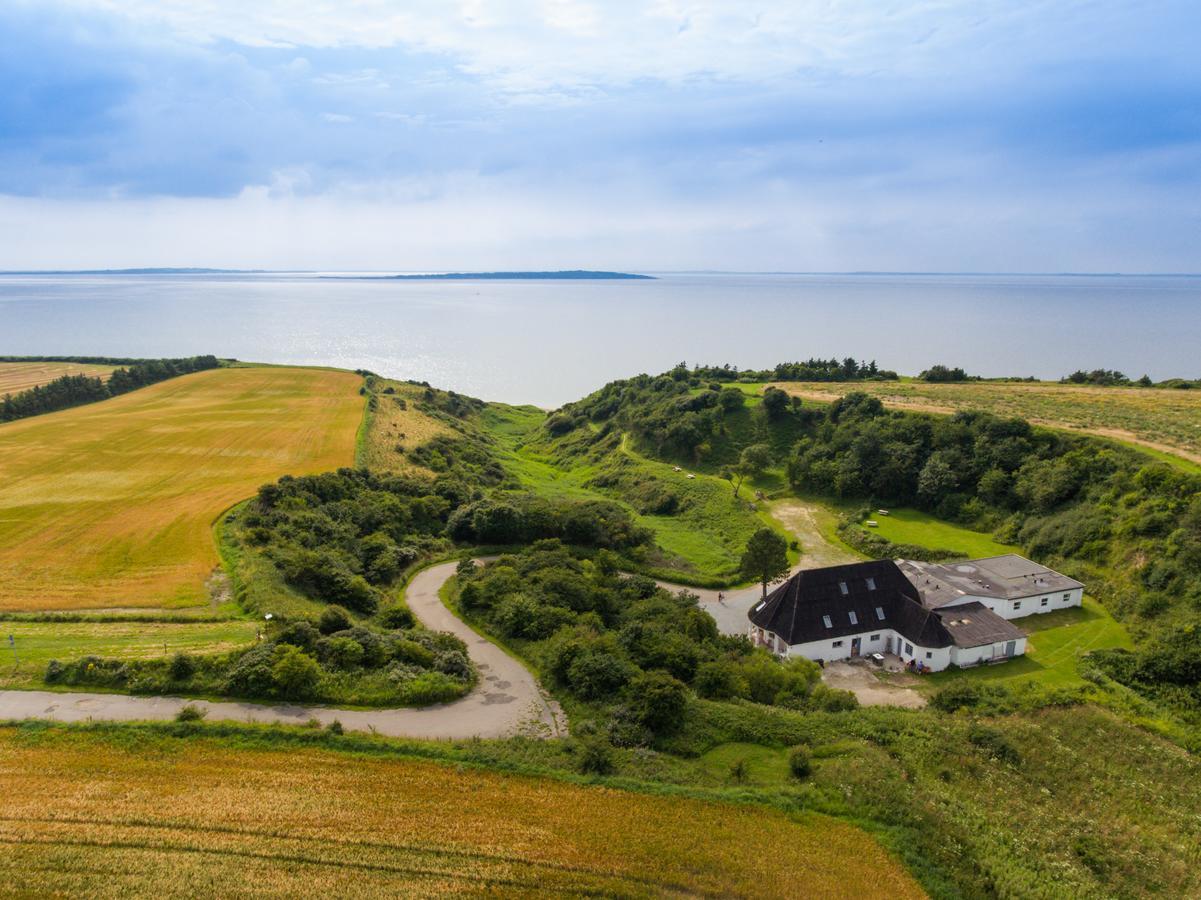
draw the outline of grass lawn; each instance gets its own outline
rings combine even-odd
[[[960,551],[970,558],[982,558],[1011,553],[1021,553],[1019,547],[998,542],[990,535],[937,519],[925,513],[911,509],[890,509],[887,516],[874,512],[870,518],[878,523],[876,528],[861,526],[870,533],[877,533],[894,543],[903,544],[912,544],[931,549]]]
[[[199,733],[183,738],[148,729],[38,729],[0,728],[0,778],[6,786],[0,876],[14,895],[226,895],[246,893],[347,896],[538,895],[569,896],[922,897],[925,893],[875,839],[854,825],[816,814],[789,816],[777,810],[684,797],[647,794],[400,757],[380,758],[300,746],[244,747]],[[771,878],[763,870],[764,847],[771,847]]]
[[[376,391],[376,410],[368,413],[364,430],[356,454],[356,463],[372,470],[431,476],[436,474],[406,458],[404,451],[413,449],[440,435],[449,435],[454,433],[450,427],[416,408],[427,388],[398,381],[378,378],[373,380]]]
[[[210,526],[221,512],[281,475],[322,472],[353,463],[356,431],[362,417],[361,377],[349,372],[285,367],[220,368],[175,378],[109,400],[0,425],[0,610],[189,607],[209,602],[204,583],[219,561]]]
[[[48,383],[66,375],[85,375],[106,380],[116,367],[111,365],[84,364],[64,362],[0,362],[0,398],[7,394],[16,394],[36,386]]]
[[[788,749],[768,747],[753,743],[731,742],[718,745],[701,756],[698,762],[703,771],[718,781],[727,781],[732,785],[770,785],[787,784],[791,778],[788,761]],[[736,771],[740,766],[743,772]]]
[[[88,655],[125,659],[144,659],[168,656],[177,652],[216,653],[246,646],[254,640],[258,622],[246,620],[232,620],[220,622],[0,622],[0,688],[25,688],[48,689],[42,679],[49,660],[72,661]],[[15,650],[9,643],[10,634],[14,638]]]
[[[1001,664],[977,667],[965,670],[949,670],[924,677],[921,684],[932,690],[958,678],[1013,685],[1031,681],[1050,687],[1071,687],[1085,684],[1077,673],[1076,661],[1078,656],[1093,650],[1108,648],[1132,648],[1133,644],[1124,626],[1111,617],[1099,602],[1086,596],[1082,607],[1035,615],[1015,620],[1014,624],[1029,633],[1026,655]]]

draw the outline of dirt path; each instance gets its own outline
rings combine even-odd
[[[0,691],[0,719],[38,718],[69,722],[92,720],[171,720],[182,707],[190,703],[207,710],[208,719],[301,725],[314,718],[324,726],[337,719],[344,728],[397,737],[433,739],[501,738],[518,734],[546,737],[566,734],[566,721],[557,703],[545,695],[533,673],[498,647],[478,635],[444,606],[437,593],[456,568],[453,562],[422,570],[407,588],[406,601],[414,613],[427,627],[456,634],[463,640],[480,673],[479,685],[466,697],[452,703],[416,709],[348,710],[327,707],[190,700],[178,697],[150,697],[100,693],[64,693],[44,691]]]

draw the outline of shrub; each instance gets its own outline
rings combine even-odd
[[[317,650],[318,656],[322,663],[333,668],[345,671],[356,668],[363,662],[364,650],[361,644],[349,637],[336,636],[325,638],[318,642]]]
[[[981,725],[975,725],[969,730],[968,737],[969,742],[987,753],[993,758],[1016,766],[1021,763],[1021,757],[1019,752],[1000,731]]]
[[[350,629],[353,624],[347,611],[342,607],[334,605],[324,609],[319,617],[317,627],[320,633],[327,636]]]
[[[322,674],[321,669],[316,660],[298,648],[290,645],[282,645],[276,649],[271,667],[271,678],[274,686],[281,696],[290,699],[300,699],[311,695],[320,681]]]
[[[802,745],[797,745],[790,750],[788,759],[789,769],[793,777],[800,779],[807,777],[812,771],[811,757],[808,748]]]
[[[273,690],[272,664],[273,648],[269,645],[265,644],[250,649],[237,657],[227,674],[224,686],[224,691],[235,696],[256,697],[269,696]]]
[[[653,671],[639,674],[628,683],[626,703],[636,721],[655,733],[667,733],[675,730],[681,724],[687,703],[687,689],[685,685],[673,677],[663,672]]]
[[[329,723],[326,729],[330,734],[341,735],[344,733],[344,728],[339,720],[335,719]]]
[[[175,716],[175,720],[179,722],[197,722],[202,720],[206,717],[208,712],[207,708],[203,708],[190,703],[180,708]]]
[[[467,680],[471,678],[473,671],[472,665],[466,654],[458,650],[443,650],[436,654],[434,660],[434,668],[443,673],[462,680]]]
[[[612,746],[602,738],[597,736],[591,736],[580,741],[580,746],[577,764],[580,772],[587,774],[604,775],[611,774],[615,767]]]
[[[49,684],[57,683],[63,679],[66,667],[59,660],[51,660],[48,664],[44,677],[44,681]]]
[[[307,619],[297,619],[285,623],[273,639],[276,644],[288,644],[306,651],[313,651],[320,636],[320,632]]]
[[[406,606],[397,603],[382,610],[379,617],[381,625],[390,630],[400,630],[412,628],[417,623],[413,614]]]
[[[696,672],[694,686],[699,695],[708,699],[722,700],[745,695],[748,689],[745,679],[741,675],[738,668],[733,662],[726,660],[715,660],[700,664]]]
[[[168,675],[172,681],[181,682],[185,681],[191,678],[196,670],[196,665],[195,660],[183,652],[174,654],[168,666]]]

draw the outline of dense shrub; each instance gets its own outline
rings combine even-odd
[[[794,747],[790,750],[788,759],[790,772],[793,777],[800,779],[807,777],[812,771],[811,755],[807,747],[799,745]]]

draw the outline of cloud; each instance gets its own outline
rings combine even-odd
[[[0,199],[8,243],[0,247],[0,265],[70,265],[100,254],[146,253],[129,264],[193,262],[223,265],[330,267],[610,265],[614,267],[1062,269],[1195,268],[1196,197],[1201,183],[1201,59],[1191,50],[1199,31],[1186,4],[1021,0],[809,3],[553,0],[506,3],[300,0],[47,0],[0,7],[0,31],[14,38],[0,59]],[[75,222],[94,228],[90,244]]]

